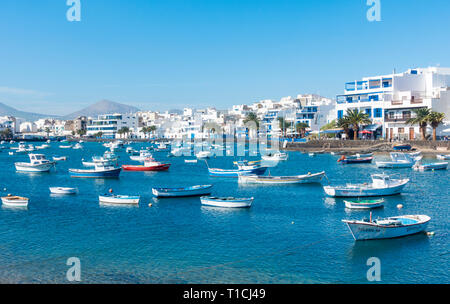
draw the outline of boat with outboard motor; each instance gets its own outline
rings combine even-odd
[[[390,176],[383,173],[383,174],[371,174],[372,183],[356,184],[349,184],[341,186],[324,186],[323,188],[325,192],[328,196],[335,197],[357,197],[380,196],[386,196],[400,194],[405,186],[409,181],[409,179],[391,179]]]

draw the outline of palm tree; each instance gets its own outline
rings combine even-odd
[[[350,124],[347,118],[348,117],[342,117],[338,119],[336,123],[336,127],[341,128],[343,129],[348,139],[349,137],[350,139]]]
[[[127,138],[129,133],[130,133],[130,129],[127,127],[123,127],[118,131],[120,135],[121,134],[125,134],[126,136]]]
[[[433,129],[433,141],[436,141],[436,130],[439,125],[443,122],[445,118],[445,114],[443,113],[431,111],[429,115],[428,116],[428,121]]]
[[[94,135],[97,137],[101,138],[103,136],[103,132],[99,131],[101,132],[98,132]]]
[[[306,129],[307,128],[310,126],[306,123],[302,122],[298,122],[295,127],[297,133],[298,133],[302,136],[300,137],[304,137]]]
[[[427,126],[430,113],[430,109],[426,108],[421,108],[413,110],[413,113],[415,113],[415,117],[411,118],[406,121],[407,124],[413,125],[418,124],[420,128],[420,130],[422,134],[422,140],[426,140],[426,128]]]
[[[154,133],[157,129],[157,127],[153,125],[148,127],[148,131],[151,133]]]
[[[279,122],[279,127],[284,135],[285,138],[286,136],[288,126],[289,128],[290,123],[286,121],[283,117],[278,117],[277,119]]]
[[[47,139],[49,137],[49,133],[51,132],[49,128],[47,127],[45,128],[45,132],[47,135]]]
[[[260,122],[258,117],[257,116],[254,112],[251,112],[247,114],[243,122],[246,124],[250,122],[254,122],[255,125],[258,130]]]
[[[10,128],[7,128],[1,131],[1,137],[5,139],[7,139],[12,138],[13,134]]]
[[[353,130],[354,134],[354,140],[357,140],[358,138],[359,125],[362,124],[369,124],[372,122],[368,114],[361,112],[356,109],[352,110],[348,109],[346,114],[346,118],[349,124],[352,125]]]

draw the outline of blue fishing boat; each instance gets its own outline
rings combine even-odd
[[[235,163],[238,168],[236,169],[230,169],[208,168],[209,174],[210,176],[233,177],[238,177],[244,175],[262,175],[266,172],[267,168],[262,166],[258,163],[245,161],[239,161]]]
[[[198,196],[202,196],[211,194],[211,190],[213,186],[214,185],[195,185],[197,186],[193,186],[181,188],[154,188],[152,189],[152,193],[157,197],[181,197]]]
[[[112,163],[96,163],[94,169],[69,169],[69,173],[71,177],[76,178],[118,178],[122,169],[119,167],[115,167]]]

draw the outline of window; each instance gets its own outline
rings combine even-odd
[[[365,113],[368,114],[369,117],[372,117],[372,112],[370,108],[369,109],[365,109]]]
[[[381,118],[382,116],[382,109],[380,108],[375,108],[374,111],[374,117],[377,118]]]
[[[404,128],[398,128],[398,132],[399,134],[403,134],[404,132]]]
[[[394,112],[389,112],[388,115],[389,118],[392,119],[394,118]]]
[[[343,110],[338,110],[337,115],[338,119],[342,118],[343,116]]]

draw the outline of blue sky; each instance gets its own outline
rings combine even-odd
[[[104,98],[132,105],[148,110],[163,110],[188,106],[200,107],[210,105],[225,109],[234,104],[248,103],[267,98],[275,99],[300,93],[316,93],[330,97],[343,92],[345,82],[368,76],[405,70],[409,68],[436,65],[450,67],[450,42],[448,30],[450,26],[450,1],[446,0],[381,0],[381,22],[368,22],[366,18],[366,0],[314,1],[282,0],[81,0],[81,22],[68,22],[66,18],[66,0],[1,0],[0,8],[0,101],[22,110],[65,115]]]

